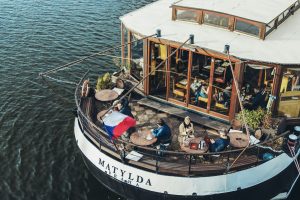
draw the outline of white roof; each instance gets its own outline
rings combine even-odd
[[[184,7],[195,8],[214,11],[218,12],[232,15],[248,19],[259,22],[265,23],[269,23],[294,3],[297,1],[295,0],[182,0],[175,4],[175,5]]]
[[[300,64],[300,58],[299,54],[300,44],[300,10],[297,11],[285,21],[275,30],[274,30],[263,40],[236,32],[232,32],[228,30],[207,25],[201,25],[194,23],[171,20],[172,12],[171,5],[178,0],[160,0],[125,15],[120,18],[122,22],[128,29],[145,36],[154,34],[157,29],[161,29],[162,38],[172,41],[179,42],[183,42],[188,39],[190,34],[194,34],[195,38],[195,46],[204,48],[220,52],[223,52],[225,43],[230,45],[230,54],[239,58],[273,63],[288,64]],[[231,0],[223,0],[227,2]]]

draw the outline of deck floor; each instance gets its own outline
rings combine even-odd
[[[185,110],[169,105],[152,100],[148,98],[144,98],[140,100],[139,99],[138,104],[141,105],[146,106],[169,114],[183,119],[187,116],[190,116],[192,122],[202,126],[217,130],[219,130],[223,128],[229,129],[230,125],[221,122],[216,120],[214,120],[208,117],[202,116],[198,114]]]

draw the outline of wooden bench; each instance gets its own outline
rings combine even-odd
[[[187,116],[189,116],[190,117],[192,122],[201,125],[215,130],[219,130],[223,128],[228,129],[230,128],[230,125],[213,119],[208,117],[203,116],[199,114],[175,107],[175,106],[170,105],[149,99],[150,98],[144,98],[136,102],[140,105],[149,107],[153,109],[161,111],[166,113],[183,119]]]

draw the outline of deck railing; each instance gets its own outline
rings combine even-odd
[[[83,80],[81,80],[75,92],[75,98],[77,107],[77,111],[80,127],[87,138],[101,151],[120,161],[132,166],[157,173],[164,174],[171,174],[179,176],[207,176],[215,174],[220,174],[229,173],[258,165],[266,161],[262,158],[265,153],[269,153],[275,157],[281,154],[284,151],[276,151],[266,145],[271,142],[271,140],[255,145],[248,147],[233,166],[231,166],[234,161],[240,154],[243,149],[228,149],[224,151],[216,153],[212,153],[190,154],[185,152],[177,151],[161,150],[151,147],[138,146],[130,142],[119,139],[112,141],[104,130],[102,124],[98,121],[96,119],[93,106],[95,101],[93,97],[87,97],[81,98],[79,91],[79,88]],[[125,157],[133,150],[143,155],[143,157],[138,161],[129,160]],[[285,136],[288,132],[288,131],[272,139],[272,142],[275,140]]]

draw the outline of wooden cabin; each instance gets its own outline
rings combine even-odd
[[[299,54],[300,40],[300,21],[299,0],[228,0],[224,1],[212,0],[160,0],[121,17],[121,40],[123,45],[128,43],[122,50],[123,63],[133,59],[141,61],[139,66],[131,69],[132,74],[138,79],[148,76],[144,81],[142,91],[150,98],[224,121],[229,123],[240,110],[237,92],[232,80],[233,74],[238,81],[238,85],[244,105],[247,109],[247,103],[251,104],[257,91],[263,91],[263,97],[259,105],[268,109],[276,116],[285,116],[291,118],[300,118],[300,58]],[[202,83],[205,95],[197,96],[192,87],[195,80]],[[171,55],[191,34],[195,37],[193,43],[184,45],[175,54]],[[139,48],[143,50],[135,54],[138,45],[129,44],[135,38],[141,38],[145,37]],[[154,35],[158,28],[161,32],[161,36]],[[154,70],[161,62],[166,60],[165,64]],[[233,65],[233,73],[231,72],[229,60]],[[252,105],[251,109],[255,109],[259,106]]]

